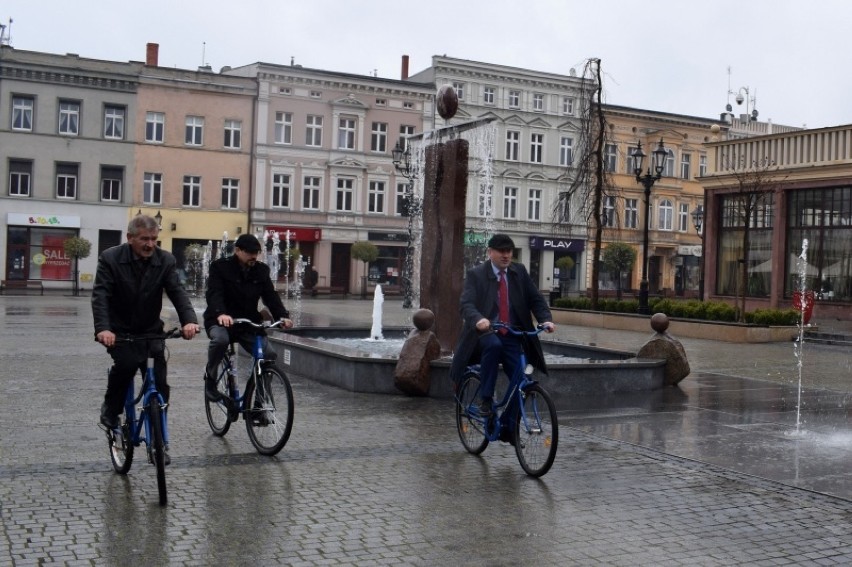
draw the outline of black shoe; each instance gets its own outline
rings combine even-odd
[[[206,372],[204,377],[205,385],[205,398],[209,401],[214,402],[219,402],[222,398],[222,394],[218,391],[217,387],[217,383],[215,379],[210,378]]]
[[[169,452],[169,448],[167,444],[164,448],[163,452],[164,460],[164,465],[169,465],[171,464],[171,460]]]
[[[252,422],[255,426],[264,427],[270,425],[271,420],[266,410],[255,409],[252,413]]]
[[[483,398],[480,403],[479,408],[479,412],[480,416],[484,418],[490,418],[493,414],[492,405],[493,403],[491,398]]]
[[[503,442],[508,443],[513,446],[515,446],[515,436],[511,431],[507,429],[502,429],[499,434],[499,441]]]
[[[103,426],[109,430],[117,430],[120,426],[119,419],[117,415],[112,415],[109,411],[106,403],[103,403],[101,409],[100,422]]]

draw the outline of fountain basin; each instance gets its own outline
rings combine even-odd
[[[364,348],[331,344],[325,339],[336,338],[362,339],[369,336],[370,328],[311,327],[296,329],[270,336],[270,344],[277,354],[279,363],[287,373],[355,392],[391,394],[403,394],[394,385],[394,372],[398,356],[367,352],[369,341],[364,341]],[[536,373],[536,378],[553,395],[583,396],[646,391],[663,388],[665,360],[637,359],[634,353],[581,344],[542,340],[544,353],[582,359],[582,362],[562,363],[548,363],[549,375]],[[429,397],[450,398],[453,394],[453,386],[449,376],[450,358],[442,358],[432,362]],[[404,338],[409,328],[383,328],[385,339]]]

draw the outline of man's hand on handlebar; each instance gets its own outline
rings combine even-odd
[[[200,328],[198,324],[192,323],[188,323],[182,327],[181,333],[182,337],[186,340],[191,340],[194,336],[200,332]]]
[[[233,319],[231,316],[224,314],[217,316],[217,321],[219,325],[227,328],[233,325]]]
[[[540,325],[547,333],[551,333],[555,332],[556,328],[555,324],[551,322],[545,322]]]
[[[96,340],[103,345],[108,348],[114,346],[116,337],[114,333],[108,330],[99,332],[96,336]]]
[[[281,320],[281,327],[285,329],[289,329],[294,327],[294,324],[292,320],[288,318],[284,318],[282,319]]]

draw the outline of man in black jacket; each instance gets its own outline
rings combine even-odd
[[[510,237],[504,234],[496,234],[489,239],[487,252],[490,259],[467,272],[460,303],[460,312],[464,327],[453,356],[451,375],[457,385],[460,381],[466,368],[470,363],[480,362],[481,382],[481,397],[480,410],[483,415],[491,415],[494,392],[500,363],[508,376],[512,375],[519,362],[521,347],[520,338],[510,335],[490,332],[492,322],[498,321],[529,331],[533,328],[532,315],[549,333],[555,330],[548,305],[522,263],[511,263],[514,244]],[[535,367],[546,373],[546,366],[540,343],[536,337],[531,337],[532,351],[527,353],[529,362]],[[501,288],[508,291],[505,312],[501,314]],[[501,278],[505,279],[505,288],[501,284]]]
[[[127,391],[137,370],[145,370],[149,349],[155,361],[156,386],[166,402],[169,397],[164,341],[116,342],[116,335],[162,334],[165,325],[160,317],[164,290],[174,306],[181,324],[183,338],[190,339],[200,331],[194,309],[184,289],[180,284],[174,256],[156,246],[160,227],[153,218],[139,214],[129,222],[127,230],[127,243],[105,250],[99,258],[92,297],[92,307],[96,340],[106,347],[113,360],[99,421],[108,429],[118,428],[118,416],[122,413]]]
[[[214,402],[221,398],[216,388],[216,372],[229,344],[235,340],[248,352],[252,352],[256,330],[252,328],[236,333],[232,327],[234,318],[247,318],[258,324],[263,320],[257,306],[260,299],[269,310],[273,317],[284,321],[284,328],[292,328],[293,324],[270,278],[270,268],[256,259],[262,247],[256,237],[245,233],[236,240],[234,255],[216,260],[210,267],[206,293],[207,307],[204,313],[204,325],[210,340],[208,351],[208,360],[205,372],[205,388],[207,398]],[[263,349],[268,360],[274,358],[274,353],[268,352],[265,335]]]

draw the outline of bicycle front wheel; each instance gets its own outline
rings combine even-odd
[[[232,422],[227,402],[230,393],[228,389],[228,364],[223,360],[220,364],[217,374],[217,390],[221,398],[217,401],[211,401],[205,396],[205,407],[208,423],[214,435],[219,436],[224,436],[228,431]]]
[[[156,473],[159,496],[159,502],[161,506],[167,504],[167,492],[165,474],[165,445],[163,433],[163,411],[156,398],[152,396],[148,410],[148,418],[150,421],[151,439],[149,441],[149,449],[153,463],[156,469]]]
[[[519,393],[522,408],[518,413],[515,429],[516,452],[519,462],[526,473],[533,477],[539,477],[545,474],[551,467],[555,458],[558,442],[558,422],[555,407],[548,393],[537,384],[533,384],[524,391]]]
[[[484,422],[479,416],[478,407],[480,380],[476,373],[468,372],[463,378],[456,401],[456,420],[459,437],[466,450],[472,454],[479,455],[487,448],[489,441],[484,430]]]
[[[245,400],[245,419],[248,436],[259,453],[269,456],[277,454],[284,446],[288,440],[292,429],[294,405],[292,390],[290,383],[283,371],[272,365],[264,366],[260,376],[256,376],[246,385]]]
[[[130,430],[131,424],[125,420],[120,429],[120,435],[115,437],[114,432],[108,432],[108,441],[112,463],[115,471],[120,474],[127,474],[131,468],[134,452],[134,447],[130,440]]]

